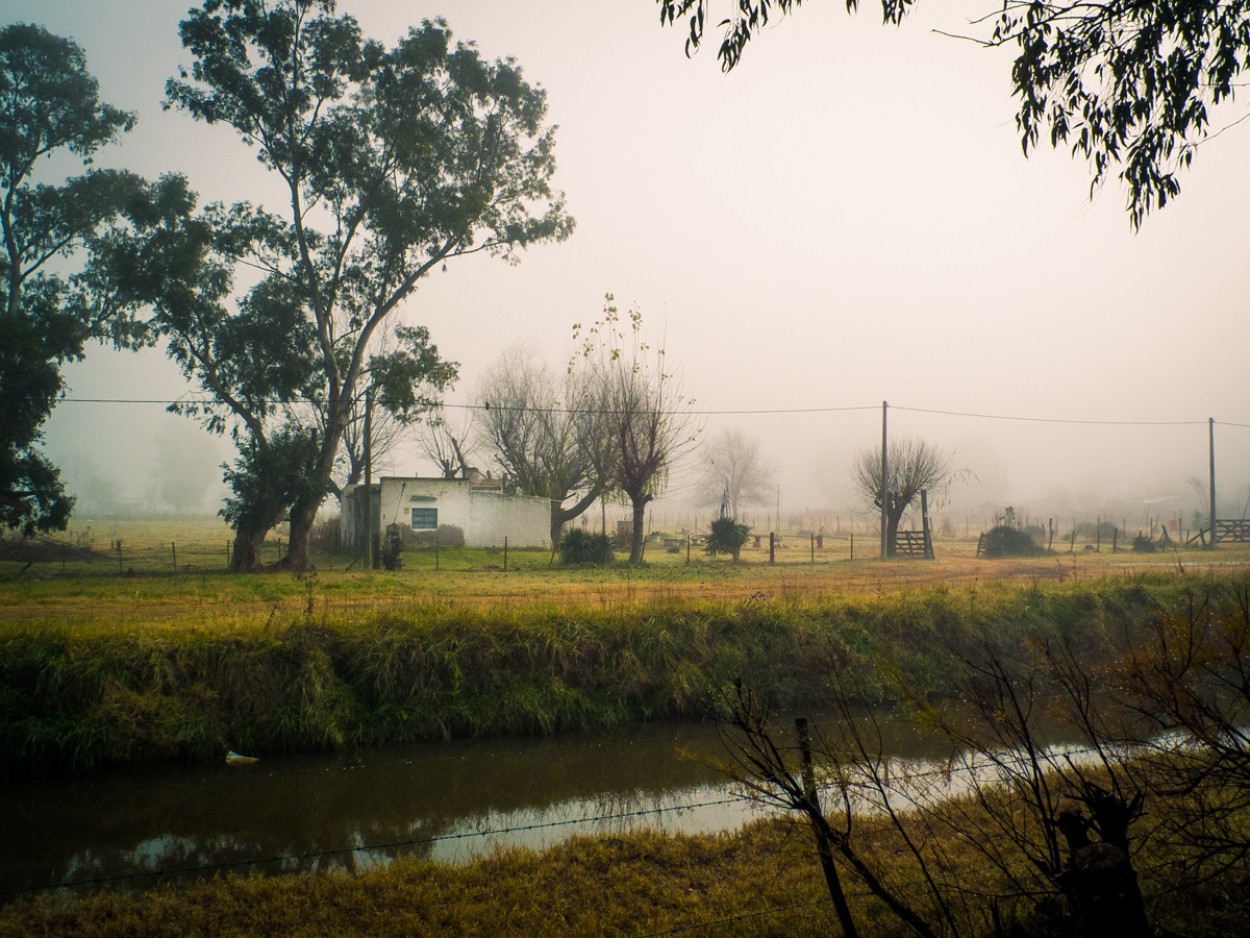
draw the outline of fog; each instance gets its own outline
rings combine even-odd
[[[683,30],[661,28],[653,0],[588,5],[570,0],[462,0],[441,4],[353,0],[338,6],[388,45],[420,18],[438,16],[491,57],[513,56],[549,94],[549,120],[559,125],[556,179],[578,224],[570,241],[530,249],[515,267],[479,255],[458,260],[424,284],[401,312],[405,322],[426,324],[444,356],[461,363],[461,379],[446,401],[452,409],[469,404],[477,378],[510,344],[526,340],[558,366],[571,352],[571,325],[597,319],[606,292],[643,314],[648,339],[665,347],[708,435],[729,426],[759,440],[777,470],[777,500],[751,514],[862,510],[849,480],[852,456],[880,443],[883,400],[892,437],[920,437],[946,450],[963,473],[938,510],[972,526],[1009,504],[1035,517],[1190,518],[1208,474],[1208,418],[1214,418],[1221,516],[1240,516],[1250,492],[1250,335],[1241,220],[1250,215],[1245,103],[1236,102],[1214,114],[1215,137],[1201,145],[1177,200],[1132,233],[1117,180],[1090,196],[1087,168],[1061,150],[1022,157],[1010,94],[1009,57],[933,31],[958,32],[993,3],[924,3],[902,28],[883,27],[872,4],[853,17],[835,0],[812,4],[763,34],[732,75],[720,74],[712,43],[691,60],[683,56]],[[158,510],[214,511],[222,494],[217,467],[232,448],[163,407],[191,389],[159,349],[129,355],[94,346],[66,372],[70,390],[47,426],[46,448],[78,494]],[[161,109],[164,80],[190,61],[177,40],[180,3],[2,0],[5,21],[36,22],[81,44],[106,102],[139,112],[138,128],[96,160],[148,175],[184,172],[205,201],[282,198],[235,134]],[[654,514],[677,513],[693,494],[693,466],[679,467]],[[198,505],[158,488],[167,473],[194,475],[207,493]],[[382,471],[430,473],[415,446],[407,446]],[[214,470],[203,477],[182,456]]]

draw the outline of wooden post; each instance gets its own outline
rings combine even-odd
[[[935,559],[930,526],[930,521],[927,503],[927,489],[922,489],[920,493],[921,499],[922,521],[923,549],[925,559]]]
[[[503,570],[506,574],[508,567],[508,539],[505,535],[503,553]]]
[[[686,564],[689,565],[691,561],[691,550],[692,536],[690,532],[687,532],[687,541]]]
[[[769,561],[770,565],[775,565],[775,533],[770,531],[769,538]]]
[[[1215,423],[1213,418],[1209,418],[1209,475],[1210,503],[1209,507],[1210,517],[1210,538],[1207,548],[1214,550],[1217,544],[1216,497],[1215,458],[1214,427]]]
[[[854,557],[854,531],[853,528],[850,532],[850,557],[849,559],[853,561]]]
[[[844,934],[848,938],[858,938],[858,933],[847,902],[833,858],[832,851],[826,832],[820,822],[823,818],[816,789],[807,718],[800,717],[795,720],[796,731],[799,741],[802,759],[802,774],[808,813],[826,883]]]
[[[176,545],[176,542],[171,542],[171,560],[174,574],[177,575]]]
[[[811,562],[814,566],[815,563],[816,537],[814,533],[809,533],[810,540]]]
[[[365,539],[364,568],[367,572],[373,568],[373,533],[371,439],[372,387],[366,389],[363,436],[364,452],[365,522]]]
[[[880,556],[881,561],[888,558],[888,511],[890,491],[888,469],[888,441],[887,428],[888,402],[882,401],[882,408],[881,481]]]

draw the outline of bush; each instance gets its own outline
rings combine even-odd
[[[730,554],[735,562],[739,561],[740,550],[750,536],[750,528],[746,525],[737,523],[733,518],[719,518],[711,522],[709,534],[705,550],[712,556],[724,553]]]
[[[1134,538],[1132,551],[1139,553],[1154,553],[1156,550],[1156,543],[1151,540],[1149,536],[1140,533]]]
[[[1043,552],[1029,532],[1007,525],[998,525],[986,533],[984,544],[984,554],[988,557],[1033,556]]]
[[[611,541],[604,534],[592,534],[580,529],[573,529],[566,533],[560,543],[560,555],[562,564],[607,564],[613,561],[613,551]]]

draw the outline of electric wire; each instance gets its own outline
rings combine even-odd
[[[899,404],[889,404],[889,410],[984,420],[1044,423],[1065,425],[1158,427],[1165,426],[1205,426],[1209,419],[1171,420],[1155,420],[1139,419],[1127,420],[1029,416],[1025,415],[998,414],[916,407]],[[745,409],[683,409],[664,411],[663,415],[722,416],[770,416],[878,411],[882,408],[879,404]],[[497,410],[541,414],[601,414],[614,412],[583,408],[546,407],[540,408],[494,404],[443,403],[434,408],[479,411]],[[104,398],[64,397],[57,403],[94,404],[144,404],[170,406],[177,404],[210,405],[216,403],[211,399],[178,398],[174,399],[144,398]],[[310,399],[275,399],[264,403],[273,406],[309,405],[319,403]],[[1250,423],[1214,420],[1216,425],[1250,430]]]

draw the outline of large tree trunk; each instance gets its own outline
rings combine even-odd
[[[645,495],[631,496],[632,512],[632,526],[630,564],[640,564],[643,560],[645,529],[645,508],[651,497]]]
[[[887,516],[887,544],[886,557],[894,557],[897,553],[897,537],[898,529],[905,506],[897,511],[890,511]]]
[[[261,530],[248,525],[240,524],[236,529],[230,559],[230,571],[238,573],[254,572],[261,567],[263,545],[268,529]]]
[[[312,569],[309,546],[311,534],[319,505],[314,503],[308,505],[298,504],[292,507],[290,514],[290,539],[287,553],[281,563],[282,568],[302,572]]]
[[[567,509],[563,507],[563,498],[557,499],[553,497],[551,501],[551,547],[556,550],[559,546],[560,539],[564,525],[582,515],[602,492],[602,487],[596,486],[571,507]]]
[[[344,415],[340,414],[338,419],[330,421],[322,438],[316,462],[307,476],[307,486],[301,489],[289,511],[290,535],[287,553],[280,565],[285,569],[297,572],[303,572],[311,569],[309,543],[317,512],[325,496],[332,488],[331,479],[334,462],[343,436]]]

